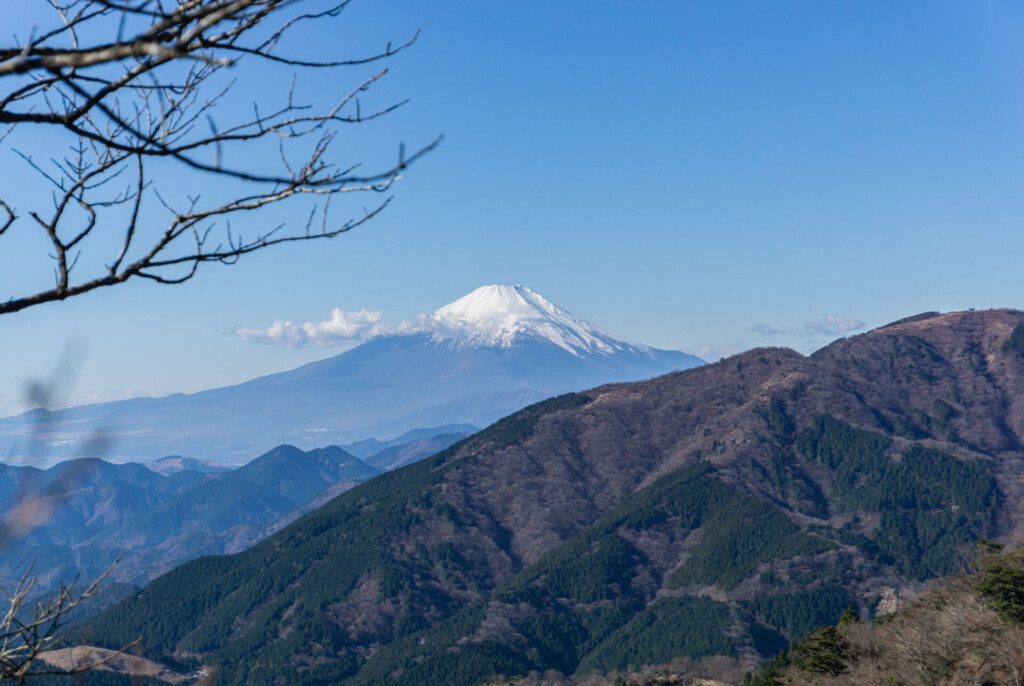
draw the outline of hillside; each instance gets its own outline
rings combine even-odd
[[[882,616],[875,621],[863,621],[847,613],[836,625],[823,627],[798,640],[788,652],[781,654],[743,682],[748,686],[781,686],[788,683],[813,683],[828,686],[939,684],[967,684],[1018,685],[1024,672],[1024,554],[1020,551],[1002,555],[990,552],[982,554],[979,572],[939,583],[897,613]]]
[[[920,316],[835,343],[807,358],[785,349],[759,349],[710,365],[640,383],[607,386],[534,404],[427,460],[383,475],[351,490],[241,554],[193,561],[162,577],[85,628],[101,646],[112,647],[142,635],[144,654],[182,668],[212,665],[225,683],[475,684],[487,676],[549,670],[581,674],[718,655],[752,662],[766,659],[814,627],[837,620],[848,605],[865,616],[899,603],[928,579],[955,571],[980,537],[1019,543],[1024,536],[1024,515],[1018,507],[1024,486],[1024,312],[990,311]]]
[[[835,625],[822,626],[795,641],[791,649],[776,656],[759,669],[749,670],[733,659],[713,658],[696,661],[684,658],[632,672],[622,671],[568,677],[554,672],[534,673],[526,677],[497,677],[486,682],[486,686],[707,686],[730,684],[749,686],[784,686],[788,684],[815,684],[819,686],[891,686],[977,684],[995,686],[1019,684],[1024,668],[1024,552],[1004,554],[982,551],[979,571],[938,581],[896,613],[881,614],[870,620],[846,612]]]
[[[115,462],[162,457],[173,453],[237,464],[272,445],[291,444],[303,449],[394,436],[422,427],[456,424],[482,426],[540,399],[605,383],[644,379],[704,363],[699,358],[676,351],[662,350],[618,339],[522,286],[484,286],[441,308],[409,328],[378,336],[348,351],[294,369],[257,378],[233,386],[156,398],[141,398],[53,411],[35,410],[17,417],[0,418],[0,454],[37,464],[42,460],[97,456]],[[82,439],[100,429],[103,433],[102,450]]]

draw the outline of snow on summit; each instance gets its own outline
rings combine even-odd
[[[573,354],[590,353],[610,354],[622,350],[647,351],[647,347],[619,340],[592,324],[560,308],[529,288],[519,285],[487,285],[476,289],[467,295],[435,311],[429,318],[425,326],[437,339],[455,341],[468,345],[511,347],[515,343],[533,339],[552,343]]]

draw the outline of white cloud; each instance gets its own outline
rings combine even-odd
[[[266,328],[239,328],[234,331],[244,341],[298,348],[309,346],[322,347],[365,341],[376,336],[408,331],[413,325],[409,322],[392,323],[383,320],[382,312],[363,309],[352,311],[347,311],[336,308],[331,311],[329,319],[316,322],[295,323],[288,321],[276,321]]]
[[[863,329],[867,325],[862,321],[855,318],[837,315],[828,315],[818,320],[810,321],[805,323],[804,327],[807,335],[837,336]]]
[[[867,324],[856,318],[838,315],[827,315],[820,319],[805,322],[802,328],[782,329],[766,323],[759,323],[750,327],[750,331],[765,337],[788,336],[799,338],[825,337],[830,339],[864,329]]]
[[[755,333],[765,336],[775,336],[785,334],[785,331],[764,323],[759,323],[753,326],[752,326],[750,330]]]
[[[749,348],[737,345],[719,345],[704,343],[684,349],[684,352],[695,355],[708,362],[714,362],[719,360],[743,352]]]

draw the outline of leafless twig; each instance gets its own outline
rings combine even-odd
[[[279,244],[333,238],[368,222],[388,206],[390,189],[406,168],[437,145],[440,138],[407,155],[401,146],[396,160],[368,173],[358,164],[338,165],[328,159],[338,128],[383,117],[405,103],[397,102],[365,111],[359,99],[389,72],[375,68],[323,110],[297,101],[294,84],[276,107],[265,109],[254,103],[250,115],[217,121],[234,81],[227,80],[229,67],[258,62],[292,67],[300,72],[370,65],[390,58],[410,46],[418,36],[361,57],[320,61],[281,52],[286,36],[303,25],[339,17],[350,0],[184,0],[39,0],[55,14],[52,27],[33,31],[22,43],[0,48],[0,144],[17,127],[45,127],[69,137],[69,154],[55,160],[12,146],[11,151],[39,175],[52,192],[52,207],[22,209],[10,198],[0,198],[0,238],[21,224],[44,235],[55,265],[53,286],[28,293],[0,294],[0,315],[140,278],[171,285],[191,279],[203,263],[232,264],[246,254]],[[231,220],[251,224],[266,207],[299,198],[309,199],[323,216],[316,230],[312,221],[298,229],[275,225],[244,234],[232,231]],[[198,189],[211,187],[209,176],[221,179],[220,188],[248,189],[214,201],[197,192],[175,202],[160,194],[154,184],[160,175],[150,168],[158,161],[164,175],[167,161]],[[226,160],[238,147],[277,142],[279,164],[229,165]],[[331,196],[355,193],[383,196],[354,215],[337,220],[327,217]],[[81,277],[75,270],[81,255],[102,235],[102,250],[117,243],[107,260],[84,260]],[[167,219],[153,225],[157,211],[165,211]]]
[[[121,654],[130,647],[108,653],[101,658],[65,670],[47,665],[39,656],[59,645],[62,631],[71,612],[95,595],[112,570],[112,566],[80,593],[75,592],[72,585],[61,585],[59,589],[41,601],[36,601],[29,617],[26,605],[36,593],[37,578],[26,572],[13,591],[3,593],[7,606],[0,620],[0,681],[10,680],[22,685],[30,677],[49,675],[73,675],[93,670]]]

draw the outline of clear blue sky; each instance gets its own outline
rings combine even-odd
[[[356,53],[423,29],[418,45],[392,62],[392,74],[375,97],[413,100],[385,122],[350,131],[344,142],[353,159],[391,153],[399,140],[415,145],[443,132],[448,140],[400,183],[393,206],[371,226],[326,244],[289,247],[252,256],[234,267],[209,267],[187,286],[130,285],[0,318],[0,409],[15,407],[25,380],[48,372],[69,342],[83,352],[70,401],[202,388],[231,383],[336,353],[338,349],[292,349],[241,342],[233,328],[324,319],[332,308],[381,310],[395,320],[433,309],[485,283],[521,283],[615,333],[665,348],[728,350],[767,344],[791,345],[805,352],[825,339],[806,335],[807,324],[831,315],[857,319],[871,326],[925,310],[1024,306],[1024,5],[1017,2],[509,2],[356,0],[343,20],[306,29],[297,45],[311,54]],[[49,265],[29,257],[41,245],[28,223],[0,241],[0,298],[47,282]],[[305,92],[328,101],[369,71],[368,67],[306,79]],[[256,76],[240,69],[240,89],[268,94],[287,83],[291,72],[262,67]],[[0,180],[6,196],[35,180],[5,145]],[[5,31],[29,20],[19,4],[5,15]]]

